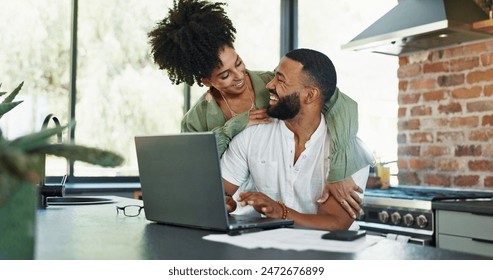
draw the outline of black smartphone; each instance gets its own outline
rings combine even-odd
[[[366,235],[366,231],[364,230],[356,230],[358,231],[352,230],[340,230],[336,231],[332,231],[328,233],[322,235],[322,239],[334,240],[345,241],[350,241],[355,240],[362,237]]]

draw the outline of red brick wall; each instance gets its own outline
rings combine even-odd
[[[490,41],[468,44],[446,49],[422,52],[400,57],[398,75],[399,79],[398,150],[399,184],[473,188],[493,188],[493,39]]]

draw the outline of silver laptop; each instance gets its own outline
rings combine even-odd
[[[224,188],[220,168],[220,160],[218,154],[215,135],[211,132],[203,132],[199,133],[186,133],[170,135],[150,136],[136,136],[135,140],[143,201],[146,219],[159,223],[223,231],[235,231],[249,229],[273,228],[292,225],[293,221],[289,220],[255,217],[245,217],[228,214],[225,205]]]

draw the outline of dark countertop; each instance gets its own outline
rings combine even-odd
[[[468,212],[472,213],[479,214],[493,215],[493,199],[477,199],[475,200],[460,200],[440,201],[436,201],[432,203],[433,209],[438,210],[446,210],[464,212]]]
[[[443,259],[449,260],[456,259],[464,260],[469,259],[486,259],[481,256],[410,244],[403,244],[389,240],[385,240],[358,253],[344,253],[317,251],[311,250],[303,251],[268,249],[246,249],[231,245],[203,240],[202,237],[214,232],[202,230],[156,224],[146,220],[144,214],[137,217],[127,217],[116,213],[115,205],[122,206],[132,204],[142,205],[142,201],[138,200],[112,196],[114,203],[91,205],[49,206],[45,209],[39,209],[37,214],[36,259],[127,259],[131,260],[148,259],[197,260],[250,259],[268,259],[272,260],[295,259],[327,260],[336,259],[349,260],[353,259],[358,260],[378,259],[383,260],[406,259],[424,259],[428,260]]]

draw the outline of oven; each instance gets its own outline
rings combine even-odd
[[[364,198],[363,211],[357,219],[357,222],[361,229],[365,229],[369,234],[380,235],[395,240],[423,245],[435,246],[435,214],[432,206],[432,202],[441,200],[460,199],[493,198],[493,192],[489,191],[463,190],[424,186],[395,186],[384,189],[366,189]]]

